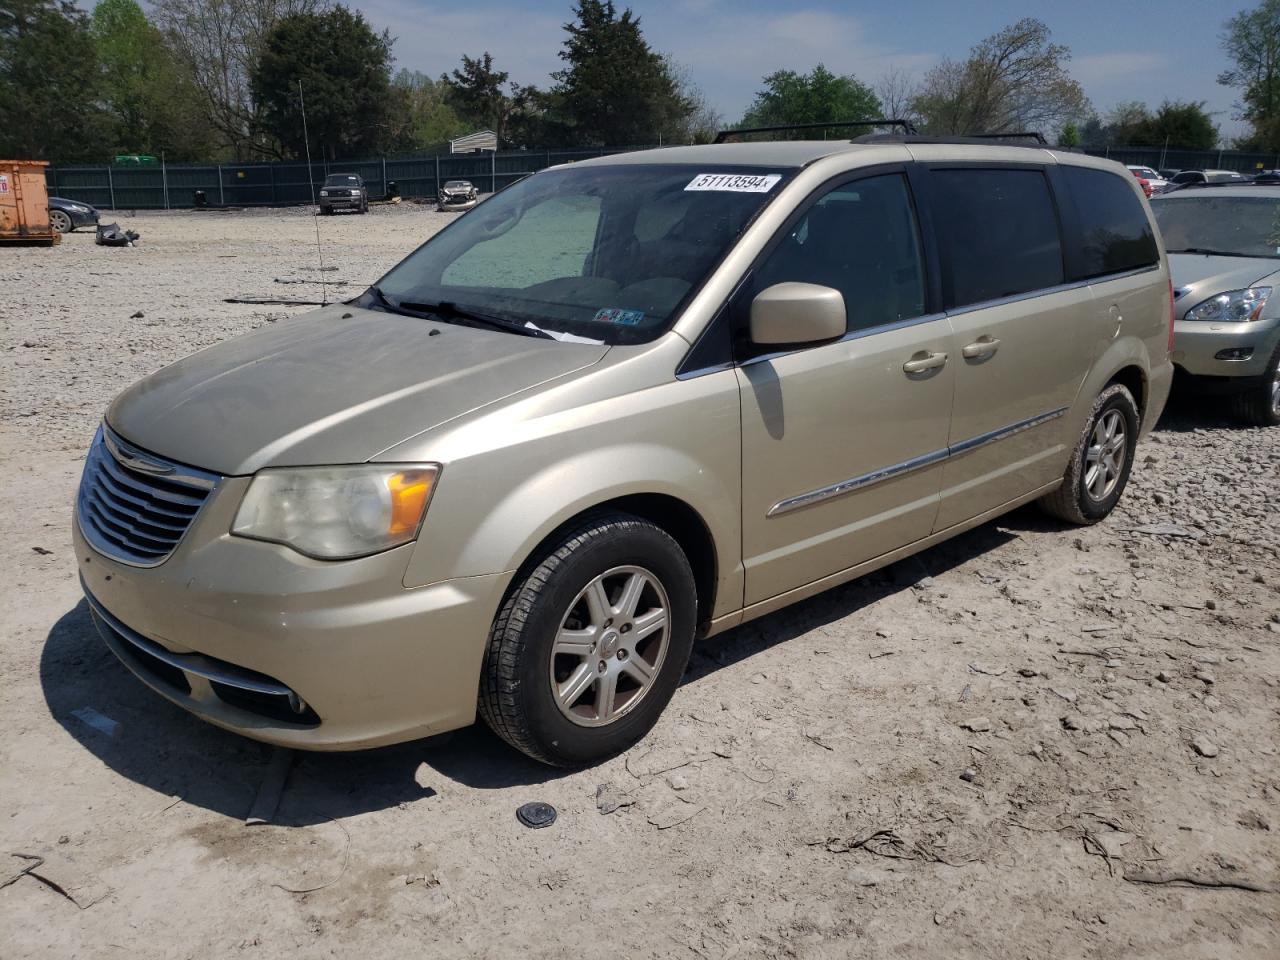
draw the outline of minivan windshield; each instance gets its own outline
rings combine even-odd
[[[1280,192],[1274,197],[1251,197],[1209,192],[1192,197],[1153,198],[1151,205],[1169,253],[1187,252],[1249,257],[1280,258]]]
[[[760,168],[698,167],[687,165],[632,164],[571,167],[544,171],[508,187],[445,228],[387,273],[361,301],[362,305],[465,322],[464,314],[494,316],[543,331],[558,339],[581,339],[612,344],[647,342],[666,332],[678,311],[771,197],[777,194],[786,171]]]

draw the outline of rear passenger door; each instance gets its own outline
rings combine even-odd
[[[1081,320],[1092,316],[1091,295],[1086,283],[1067,284],[1060,216],[1046,168],[1035,164],[967,165],[934,164],[927,173],[930,203],[941,255],[944,303],[953,328],[955,396],[936,530],[942,530],[999,507],[1059,477],[1065,453],[1062,418],[1073,401],[1090,363],[1091,336]]]

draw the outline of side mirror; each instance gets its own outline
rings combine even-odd
[[[750,333],[752,342],[763,345],[793,345],[814,343],[838,338],[846,334],[847,316],[843,295],[837,290],[826,286],[797,282],[784,282],[768,287],[753,299],[750,310]]]

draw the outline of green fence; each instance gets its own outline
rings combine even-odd
[[[366,160],[304,163],[296,162],[197,165],[48,167],[47,172],[48,194],[87,203],[102,209],[175,209],[196,207],[196,193],[201,190],[210,206],[284,206],[311,203],[328,173],[357,173],[366,181],[371,199],[387,196],[387,185],[394,182],[399,196],[434,198],[443,182],[454,179],[470,180],[483,192],[491,192],[533,172],[562,163],[649,147],[648,146],[544,151],[512,151],[381,158]]]

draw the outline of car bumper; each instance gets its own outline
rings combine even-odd
[[[228,529],[228,496],[211,501],[170,558],[152,569],[128,566],[99,554],[87,544],[75,520],[73,536],[82,584],[103,640],[131,671],[158,693],[213,724],[271,744],[314,750],[350,750],[411,740],[468,725],[474,721],[479,675],[490,626],[510,575],[471,577],[406,590],[402,581],[411,545],[359,560],[327,563],[310,560],[283,547],[221,535],[201,541],[197,535],[212,524]]]
[[[1178,320],[1175,326],[1174,349],[1171,358],[1178,367],[1188,373],[1199,376],[1234,377],[1250,377],[1262,374],[1280,339],[1280,316],[1253,322],[1237,323]],[[1246,359],[1225,359],[1220,356],[1226,351],[1250,351]]]
[[[100,215],[96,209],[85,212],[71,211],[66,211],[72,220],[73,226],[77,228],[95,225],[99,222]]]
[[[337,198],[323,198],[318,201],[321,208],[344,209],[357,209],[361,207],[363,203],[363,198],[357,197],[341,197]]]
[[[465,211],[474,208],[478,203],[478,198],[469,200],[455,202],[451,201],[440,200],[437,208],[441,211]]]

